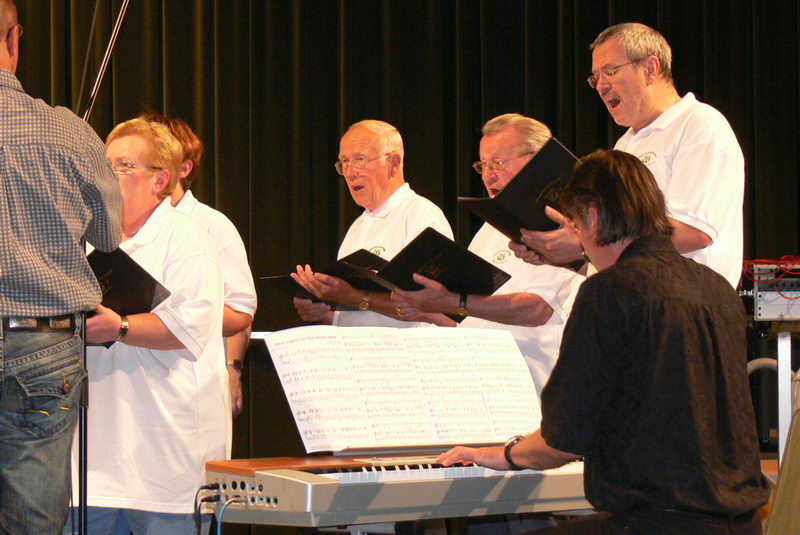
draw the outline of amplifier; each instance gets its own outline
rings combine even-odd
[[[789,265],[781,264],[758,264],[752,266],[754,309],[754,319],[758,321],[795,321],[800,320],[800,265],[796,264]]]

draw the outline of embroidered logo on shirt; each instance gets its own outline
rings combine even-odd
[[[381,246],[374,246],[369,249],[369,252],[378,256],[382,256],[385,251],[385,247]]]
[[[505,262],[509,259],[511,255],[511,250],[503,249],[498,251],[493,255],[492,262],[496,264],[501,264]]]
[[[646,165],[647,165],[655,161],[657,157],[655,153],[651,151],[640,155],[639,157],[640,161]]]

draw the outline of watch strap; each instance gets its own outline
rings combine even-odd
[[[120,318],[121,320],[117,340],[121,340],[125,338],[129,331],[129,322],[128,317],[124,315]]]
[[[511,456],[511,449],[519,442],[524,438],[522,435],[515,435],[508,440],[505,444],[504,449],[504,456],[512,471],[513,470],[523,470],[523,468],[517,465],[513,460]]]
[[[459,306],[456,310],[456,314],[463,317],[468,315],[467,302],[467,294],[463,292],[460,296]]]

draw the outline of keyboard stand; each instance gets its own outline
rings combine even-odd
[[[396,530],[398,522],[385,522],[369,524],[348,526],[344,529],[336,528],[322,528],[317,531],[325,533],[348,533],[351,535],[367,535],[390,534],[397,534]],[[422,524],[422,531],[419,531],[419,526],[415,526],[414,533],[429,535],[447,535],[446,522],[441,519],[432,519],[434,520],[417,521],[418,524]]]

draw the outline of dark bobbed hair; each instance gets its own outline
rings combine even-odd
[[[599,211],[598,245],[605,246],[622,240],[654,235],[672,236],[673,227],[669,220],[665,200],[651,172],[637,157],[621,151],[600,149],[580,159],[574,168],[569,184],[562,190],[559,201],[563,214],[574,221],[585,222],[589,207],[594,207]]]

